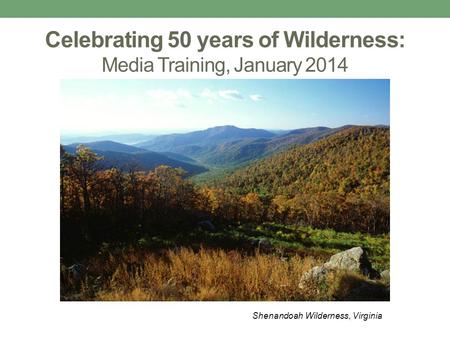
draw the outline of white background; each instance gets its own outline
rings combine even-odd
[[[0,130],[1,146],[0,175],[0,247],[1,269],[0,305],[3,311],[0,331],[4,337],[63,336],[70,337],[203,336],[208,337],[253,336],[262,337],[305,336],[310,333],[320,337],[380,337],[388,335],[443,337],[448,334],[447,317],[449,270],[448,266],[449,204],[449,136],[450,20],[400,19],[176,19],[0,19]],[[391,84],[391,301],[382,303],[370,302],[341,303],[273,302],[227,302],[205,303],[195,302],[75,303],[59,301],[59,188],[60,80],[72,78],[183,78],[180,74],[121,74],[105,75],[101,73],[101,56],[120,56],[131,59],[137,56],[152,56],[148,50],[50,49],[45,45],[45,34],[51,30],[69,33],[75,30],[115,34],[135,30],[140,33],[165,34],[171,30],[188,30],[193,34],[270,34],[274,30],[328,30],[336,34],[405,34],[405,49],[260,49],[220,49],[203,53],[204,58],[224,58],[231,60],[241,56],[270,59],[289,59],[307,56],[348,56],[349,71],[345,74],[321,74],[322,78],[390,78]],[[323,311],[328,312],[383,312],[384,319],[380,321],[337,321],[251,320],[252,311],[273,312]],[[176,57],[196,57],[195,49],[166,51],[160,54]],[[245,74],[244,78],[294,78],[288,74]],[[186,74],[184,78],[208,78],[213,76]]]

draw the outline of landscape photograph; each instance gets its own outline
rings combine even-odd
[[[60,301],[390,301],[390,81],[386,79],[206,80],[98,80],[69,79],[61,81],[60,188]]]

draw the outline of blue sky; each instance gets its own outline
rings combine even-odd
[[[221,125],[234,125],[245,128],[290,129],[318,126],[338,127],[347,124],[368,125],[389,124],[390,90],[389,80],[319,80],[62,80],[61,89],[63,110],[62,121],[62,133],[142,132],[196,130]]]

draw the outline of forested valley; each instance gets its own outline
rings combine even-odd
[[[61,298],[68,300],[100,299],[107,300],[196,300],[207,299],[276,300],[345,299],[340,282],[349,276],[333,275],[334,280],[324,292],[299,289],[296,277],[340,251],[357,246],[366,250],[375,268],[381,271],[389,268],[390,196],[390,131],[388,127],[349,127],[331,132],[322,130],[307,142],[303,139],[271,153],[267,145],[254,160],[245,163],[228,175],[198,184],[194,175],[182,168],[162,164],[146,170],[136,165],[121,166],[105,165],[105,154],[81,144],[70,151],[61,145],[60,161],[61,277]],[[273,144],[273,135],[259,134],[252,141],[238,142],[247,145]],[[198,162],[185,168],[201,168]],[[214,156],[222,146],[214,148]],[[208,155],[202,150],[200,159]],[[268,280],[277,280],[270,286]]]

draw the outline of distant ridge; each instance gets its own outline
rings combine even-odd
[[[198,174],[207,171],[208,169],[199,165],[178,160],[156,152],[148,151],[137,148],[141,151],[135,152],[129,152],[135,147],[131,147],[113,142],[114,149],[124,149],[130,151],[128,152],[124,152],[107,150],[113,144],[101,142],[99,147],[104,149],[95,148],[98,144],[87,143],[85,145],[104,158],[99,163],[102,168],[107,169],[114,167],[119,168],[125,171],[131,170],[141,170],[146,171],[151,170],[160,165],[166,165],[175,168],[182,168],[190,175]],[[64,150],[73,154],[76,152],[76,146],[63,146]]]
[[[188,153],[195,149],[214,146],[226,142],[248,138],[270,138],[276,135],[275,134],[263,129],[248,128],[246,129],[228,125],[209,128],[204,130],[181,134],[172,134],[159,136],[151,140],[136,144],[136,146],[150,150],[157,151],[165,151],[179,153],[183,154],[187,148]]]
[[[112,141],[120,143],[129,145],[133,145],[137,143],[150,140],[152,138],[156,137],[155,135],[151,135],[138,133],[133,133],[129,134],[119,134],[97,135],[68,135],[62,134],[60,137],[60,142],[65,145],[77,143],[82,143],[102,141]]]
[[[98,150],[103,151],[111,151],[129,153],[135,153],[144,152],[148,151],[142,148],[141,148],[120,143],[108,140],[103,141],[99,141],[80,143],[74,143],[67,146],[70,147],[75,148],[81,144],[82,144],[89,148]]]

